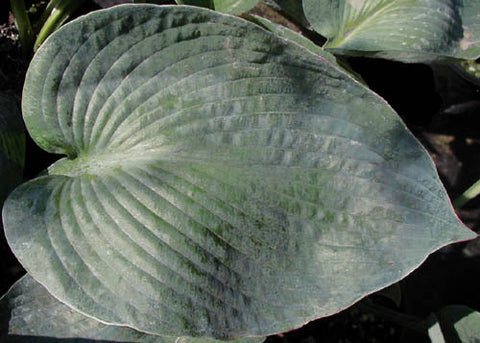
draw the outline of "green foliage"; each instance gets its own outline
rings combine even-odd
[[[324,47],[338,54],[373,56],[408,62],[425,62],[449,58],[474,59],[480,57],[480,22],[479,18],[480,4],[477,0],[420,0],[416,1],[406,0],[303,0],[305,15],[314,28],[329,40]]]
[[[459,64],[464,68],[465,72],[469,74],[473,77],[475,78],[475,82],[479,83],[480,81],[480,65],[478,62],[474,61],[465,61]]]
[[[43,42],[48,36],[62,25],[82,4],[85,0],[51,0],[47,6],[43,15],[43,19],[41,22],[41,27],[38,32],[33,48],[35,52]]]
[[[83,4],[84,0],[50,0],[45,9],[39,21],[32,25],[25,5],[24,0],[10,0],[11,7],[15,20],[15,24],[19,32],[21,42],[25,53],[29,55],[31,48],[35,52],[46,38],[59,27]]]
[[[26,8],[24,0],[10,0],[11,9],[14,14],[15,25],[19,33],[20,40],[24,50],[24,52],[27,52],[33,44],[34,38],[34,34],[30,20],[28,16],[28,12]]]

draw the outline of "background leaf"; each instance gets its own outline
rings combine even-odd
[[[440,330],[436,329],[438,326],[434,326],[429,331],[429,335],[433,343],[439,343],[443,342],[450,343],[472,343],[480,341],[480,313],[466,306],[460,305],[450,305],[443,308],[436,314],[437,319]]]
[[[117,342],[166,343],[220,343],[224,341],[208,339],[183,337],[164,337],[146,334],[124,327],[106,325],[72,310],[52,296],[47,290],[27,274],[15,284],[6,295],[0,298],[0,341],[5,343],[10,342],[56,342],[94,342],[98,343]],[[232,343],[256,343],[263,342],[265,338],[252,338],[240,340],[230,341]]]
[[[455,57],[466,59],[476,59],[480,57],[480,3],[475,0],[463,0],[463,7],[461,11],[462,19],[463,37],[459,44],[460,48],[455,55]]]
[[[117,5],[129,3],[146,3],[161,4],[166,3],[169,1],[167,0],[93,0],[96,4],[102,8],[106,8],[111,7]]]
[[[246,12],[254,7],[258,4],[259,0],[214,0],[215,6],[215,10],[226,13],[238,15]]]
[[[194,5],[196,6],[214,9],[220,12],[238,15],[246,12],[256,6],[259,0],[175,0],[179,4]]]
[[[86,15],[58,30],[37,53],[27,74],[23,105],[25,122],[33,138],[45,150],[69,155],[49,168],[47,175],[24,184],[11,194],[4,208],[5,228],[12,248],[29,273],[53,294],[73,308],[105,322],[168,335],[202,335],[224,339],[286,331],[319,317],[335,313],[363,297],[400,279],[417,267],[432,251],[446,244],[476,236],[458,221],[428,155],[385,102],[331,62],[242,19],[199,8],[180,6],[126,5]]]
[[[445,58],[456,58],[475,59],[480,56],[480,2],[473,0],[421,0],[417,1],[403,0],[303,0],[305,15],[316,31],[328,38],[328,43],[324,46],[336,53],[351,55],[360,55],[381,57],[408,62],[422,62]]]
[[[390,300],[398,307],[402,306],[401,305],[402,297],[401,288],[399,283],[394,283],[386,288],[379,291],[375,294],[381,296]]]
[[[308,28],[309,24],[305,17],[303,12],[302,1],[296,0],[265,0],[264,2],[268,5],[280,11],[289,17],[293,21]]]

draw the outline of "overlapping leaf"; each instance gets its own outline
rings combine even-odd
[[[62,342],[66,343],[73,342],[91,343],[124,342],[157,343],[221,343],[222,341],[209,339],[182,337],[164,337],[146,334],[124,327],[113,326],[104,324],[76,312],[53,297],[47,290],[27,274],[15,284],[6,295],[0,298],[0,341],[4,343],[11,342],[36,342]],[[251,339],[228,341],[232,343],[262,343],[265,338],[251,338]]]
[[[303,12],[302,1],[296,0],[265,0],[264,2],[269,6],[273,7],[273,8],[282,12],[291,20],[303,26],[309,26],[309,25],[305,17]]]
[[[256,6],[259,0],[215,0],[215,10],[220,11],[225,13],[236,14],[241,14],[246,12]]]
[[[477,59],[480,55],[480,3],[476,0],[420,0],[416,1],[406,0],[303,0],[304,9],[308,20],[317,31],[329,39],[325,47],[336,53],[385,57],[397,60],[411,62],[421,62],[447,58]]]
[[[118,5],[129,3],[149,3],[161,5],[169,1],[167,0],[93,0],[96,4],[102,8],[106,8]]]
[[[456,219],[430,158],[387,104],[331,62],[241,19],[194,7],[174,6],[125,5],[90,14],[72,22],[53,35],[37,53],[28,71],[24,94],[24,117],[30,133],[43,149],[69,155],[50,167],[47,175],[20,186],[7,200],[4,212],[6,230],[11,246],[27,270],[56,297],[76,309],[102,321],[166,335],[201,335],[223,338],[263,335],[288,330],[315,318],[335,313],[366,295],[406,276],[434,250],[448,243],[475,236]]]
[[[450,343],[475,343],[480,341],[480,313],[466,306],[460,305],[451,305],[443,308],[438,312],[436,314],[437,322],[429,330],[429,335],[432,343],[441,343],[445,342]]]
[[[207,8],[212,9],[214,9],[215,5],[214,4],[214,0],[176,0],[176,3],[180,5],[189,5]]]
[[[214,9],[220,12],[238,15],[246,12],[256,6],[259,0],[175,0],[179,4],[194,5],[196,6]]]
[[[349,74],[354,77],[360,82],[365,83],[359,74],[352,70],[351,67],[344,62],[337,60],[337,58],[320,47],[304,36],[282,25],[274,23],[267,19],[256,15],[248,15],[246,18],[282,38],[290,41],[306,49],[322,58],[326,59],[330,62],[334,64],[339,68],[343,68]]]
[[[282,25],[273,22],[265,18],[255,15],[251,15],[246,18],[249,20],[272,32],[278,36],[291,41],[307,49],[313,53],[328,59],[332,63],[337,63],[335,57],[302,35]]]

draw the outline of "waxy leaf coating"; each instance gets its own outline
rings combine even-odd
[[[480,2],[475,0],[317,0],[303,0],[305,15],[315,30],[328,39],[325,47],[335,53],[351,55],[360,55],[381,57],[408,62],[427,62],[445,58],[474,59],[480,57]]]
[[[41,285],[28,275],[24,275],[0,300],[0,339],[1,343],[54,342],[71,343],[75,342],[90,343],[128,342],[149,343],[221,343],[225,341],[202,338],[182,337],[168,337],[145,334],[126,327],[107,325],[74,311],[54,297]],[[266,339],[260,337],[241,340],[228,341],[230,343],[261,343]],[[81,337],[81,341],[76,339]]]
[[[24,119],[31,135],[44,150],[69,155],[48,168],[48,174],[19,186],[7,200],[4,210],[5,228],[12,248],[29,273],[56,297],[78,311],[107,323],[129,326],[137,330],[171,336],[208,336],[222,339],[262,335],[289,330],[315,318],[338,312],[366,295],[405,277],[438,247],[474,236],[455,216],[429,156],[384,101],[325,58],[236,17],[190,6],[125,5],[89,14],[64,26],[48,39],[33,59],[27,74],[23,102]]]

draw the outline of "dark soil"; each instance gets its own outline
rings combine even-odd
[[[23,85],[27,65],[27,61],[23,56],[21,47],[18,38],[18,34],[13,23],[13,19],[10,15],[6,20],[0,24],[0,91],[14,97],[19,101],[21,100],[21,92]]]
[[[354,58],[350,60],[351,65],[366,81],[371,88],[385,98],[400,115],[411,130],[427,149],[435,162],[441,178],[449,194],[454,199],[480,177],[480,127],[477,119],[480,115],[480,84],[465,78],[447,66],[429,66],[417,64],[404,64],[375,59]],[[403,297],[400,306],[381,296],[371,296],[371,300],[393,310],[423,319],[433,312],[449,304],[463,304],[480,311],[480,295],[477,282],[480,271],[480,239],[444,248],[430,256],[424,264],[400,282]],[[354,306],[336,315],[315,321],[300,329],[268,338],[267,343],[364,342],[429,342],[427,337],[404,328],[360,306]],[[0,12],[0,91],[14,97],[20,106],[22,87],[29,58],[23,54],[13,22],[12,16],[5,12]],[[24,272],[6,244],[2,231],[0,235],[0,294],[4,293]],[[40,150],[30,139],[27,144],[25,179],[32,178],[58,158]],[[469,227],[478,232],[480,223],[480,198],[470,202],[457,214]],[[93,8],[82,8],[86,12]]]

